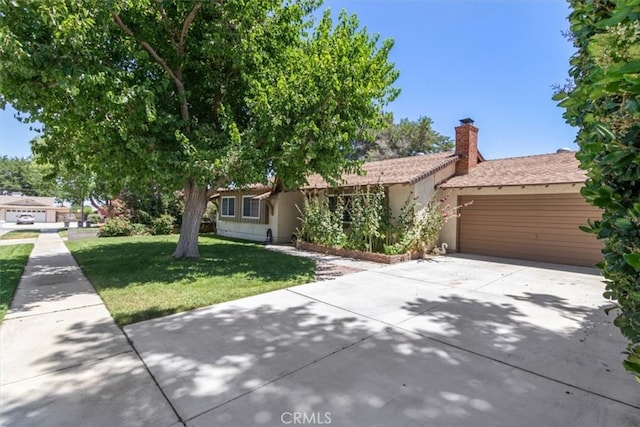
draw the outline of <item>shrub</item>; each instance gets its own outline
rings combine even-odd
[[[581,192],[587,201],[602,209],[602,218],[581,228],[604,240],[603,259],[598,265],[606,279],[604,297],[614,304],[605,311],[614,309],[617,314],[614,323],[628,340],[623,366],[640,380],[640,205],[638,195],[640,191],[640,105],[638,101],[640,66],[640,26],[638,19],[640,5],[637,0],[595,1],[570,0],[573,10],[569,17],[571,28],[570,37],[577,51],[571,59],[570,84],[560,90],[553,99],[561,101],[560,106],[566,109],[564,116],[569,124],[579,128],[576,141],[580,147],[577,157],[583,170],[587,170],[587,180]]]
[[[302,226],[297,231],[297,236],[301,240],[326,246],[337,247],[372,252],[382,252],[388,255],[428,251],[436,242],[443,226],[449,218],[457,217],[460,206],[452,207],[445,203],[449,195],[439,196],[435,194],[428,204],[419,211],[415,198],[411,197],[406,201],[397,219],[393,222],[383,187],[379,186],[375,191],[357,189],[346,204],[343,196],[337,197],[334,209],[330,208],[329,197],[319,198],[315,196],[304,200],[304,204],[301,213]],[[345,229],[343,221],[345,211],[350,224]]]
[[[150,230],[148,226],[144,224],[138,223],[132,223],[131,226],[131,234],[134,235],[151,235]]]
[[[344,209],[344,202],[342,198],[338,197],[336,209],[332,212],[329,206],[329,200],[326,196],[321,199],[316,196],[312,196],[309,198],[305,198],[302,209],[297,207],[301,215],[301,226],[296,232],[297,237],[305,241],[331,247],[343,247],[346,240],[346,236],[343,227],[342,216]]]
[[[358,187],[351,198],[351,202],[349,208],[349,215],[351,223],[347,231],[347,240],[349,249],[353,249],[370,252],[378,251],[383,248],[383,243],[381,239],[389,228],[388,226],[389,220],[385,217],[388,212],[388,205],[385,197],[384,190],[381,186],[372,192],[368,187],[364,192]]]
[[[87,220],[94,224],[98,224],[101,221],[102,217],[101,215],[97,214],[90,214],[89,216],[88,214]]]
[[[154,219],[148,212],[141,210],[140,209],[137,213],[139,223],[151,226]]]
[[[155,218],[151,220],[150,231],[152,235],[161,235],[172,234],[175,218],[168,214],[162,214],[159,218]]]
[[[105,223],[100,229],[98,236],[100,237],[129,236],[133,234],[133,227],[128,219],[120,218],[108,218]]]

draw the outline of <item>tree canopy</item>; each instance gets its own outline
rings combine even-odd
[[[572,12],[569,18],[571,26],[571,36],[577,53],[571,58],[570,83],[556,95],[555,99],[560,100],[568,123],[579,128],[577,139],[580,149],[577,155],[582,167],[588,172],[588,179],[582,193],[587,200],[604,211],[601,219],[584,228],[605,241],[604,259],[599,265],[607,280],[605,298],[612,300],[619,313],[614,322],[629,341],[625,367],[640,379],[640,99],[640,0],[605,0],[587,1],[571,0]]]
[[[454,143],[452,139],[437,132],[432,128],[433,121],[428,117],[423,116],[415,121],[410,120],[406,118],[402,119],[397,123],[393,123],[393,117],[390,113],[387,117],[388,123],[385,127],[376,133],[373,141],[368,144],[366,154],[369,159],[374,160],[379,160],[392,158],[412,156],[420,153],[429,154],[453,149]]]
[[[0,194],[10,194],[14,192],[18,192],[28,196],[40,196],[57,197],[57,186],[55,181],[47,179],[47,175],[51,172],[47,166],[38,164],[29,158],[25,158],[2,156],[0,159]]]
[[[355,164],[348,160],[353,140],[366,139],[360,130],[380,128],[383,107],[399,93],[393,86],[398,74],[388,57],[393,42],[370,35],[360,27],[357,18],[342,12],[334,23],[328,10],[317,20],[313,19],[321,0],[207,0],[190,2],[159,0],[53,0],[45,2],[17,0],[0,3],[0,98],[44,125],[43,137],[33,148],[35,153],[55,165],[62,165],[68,170],[88,170],[116,190],[135,183],[155,182],[165,188],[184,188],[185,208],[181,233],[174,257],[198,257],[197,231],[209,197],[219,186],[238,186],[271,180],[291,189],[303,183],[307,175],[318,172],[330,181]]]

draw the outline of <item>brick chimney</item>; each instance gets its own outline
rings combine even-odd
[[[460,158],[456,164],[456,175],[466,175],[478,162],[477,136],[479,129],[473,125],[474,121],[468,117],[459,121],[461,124],[455,128],[455,154],[460,156]]]

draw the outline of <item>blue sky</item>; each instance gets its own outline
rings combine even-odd
[[[489,159],[555,152],[560,147],[578,149],[574,142],[576,131],[564,122],[561,109],[551,99],[553,92],[551,86],[565,81],[573,48],[560,32],[567,30],[568,4],[562,0],[325,0],[325,6],[337,13],[341,8],[358,15],[361,23],[370,32],[396,40],[391,56],[401,74],[396,84],[403,92],[388,108],[397,119],[427,116],[433,119],[435,130],[452,138],[459,119],[471,116],[479,130],[479,150]],[[4,111],[0,110],[0,154],[23,157],[30,154],[29,141],[36,135],[12,117],[15,112],[9,107]]]

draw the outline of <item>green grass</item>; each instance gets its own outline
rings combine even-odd
[[[0,320],[1,322],[9,308],[22,273],[27,262],[29,256],[34,246],[33,244],[17,244],[19,245],[0,246]]]
[[[275,290],[312,281],[315,273],[315,261],[270,251],[258,244],[202,235],[199,239],[200,259],[174,260],[171,255],[175,248],[178,235],[165,236],[117,237],[70,241],[66,243],[87,277],[94,285],[117,323],[121,326],[178,312]]]
[[[37,230],[14,230],[6,233],[1,236],[0,235],[0,239],[5,240],[18,239],[37,238],[41,232]]]
[[[68,229],[62,229],[58,231],[58,234],[63,238],[68,238]]]

